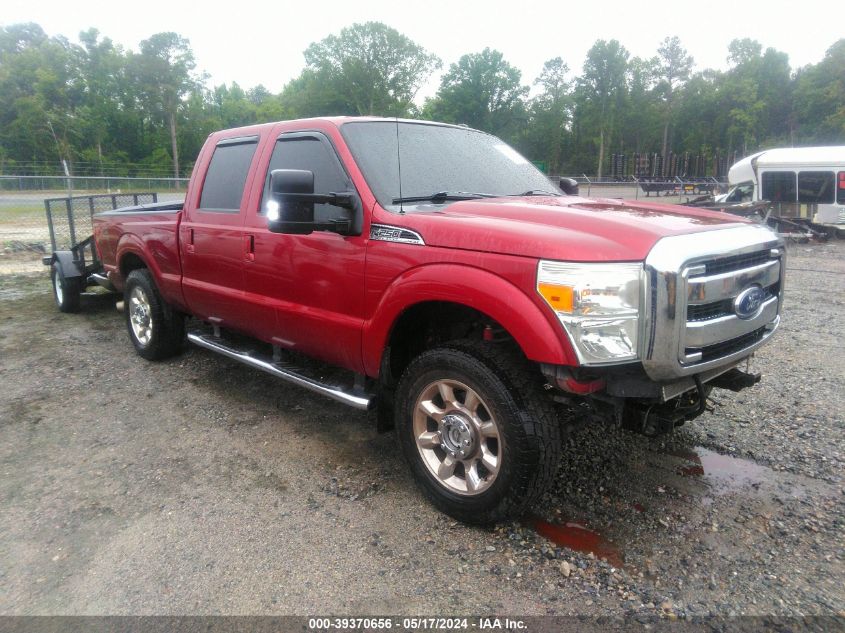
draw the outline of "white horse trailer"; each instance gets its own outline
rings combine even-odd
[[[717,202],[771,201],[782,216],[805,218],[820,224],[845,224],[845,146],[826,146],[820,147],[786,148],[763,151],[747,157],[736,163],[730,168],[728,176],[731,187],[728,193],[715,198]]]

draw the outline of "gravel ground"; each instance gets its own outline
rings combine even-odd
[[[166,363],[147,363],[133,353],[121,319],[108,297],[91,298],[81,315],[62,315],[53,307],[46,273],[0,275],[0,572],[0,614],[531,614],[626,615],[640,620],[708,615],[845,615],[845,483],[843,479],[845,371],[840,333],[845,331],[845,242],[790,246],[785,322],[777,337],[754,360],[764,382],[740,394],[715,390],[715,409],[667,437],[651,440],[602,426],[581,429],[570,437],[555,487],[526,520],[489,530],[466,527],[432,510],[415,487],[390,435],[376,434],[373,419],[195,348]]]

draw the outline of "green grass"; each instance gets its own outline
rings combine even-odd
[[[2,198],[0,198],[0,223],[14,223],[23,219],[37,219],[46,223],[46,212],[43,204],[23,202],[17,202],[7,205],[3,204]]]

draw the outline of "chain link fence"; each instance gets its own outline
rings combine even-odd
[[[0,175],[0,194],[16,192],[63,192],[72,191],[75,196],[86,192],[97,193],[115,193],[139,191],[175,192],[184,191],[188,178],[148,177],[90,176],[82,177],[9,175],[8,175]]]
[[[156,178],[110,178],[94,177],[74,178],[39,176],[0,176],[0,274],[27,273],[41,270],[41,257],[52,250],[66,249],[92,234],[92,217],[94,213],[130,205],[183,200],[188,179]],[[52,217],[54,230],[51,235],[48,211]]]

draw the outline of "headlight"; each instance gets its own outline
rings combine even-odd
[[[548,261],[539,261],[536,289],[557,315],[572,341],[581,363],[587,365],[637,359],[640,292],[643,264],[620,263],[608,264],[589,264]]]

